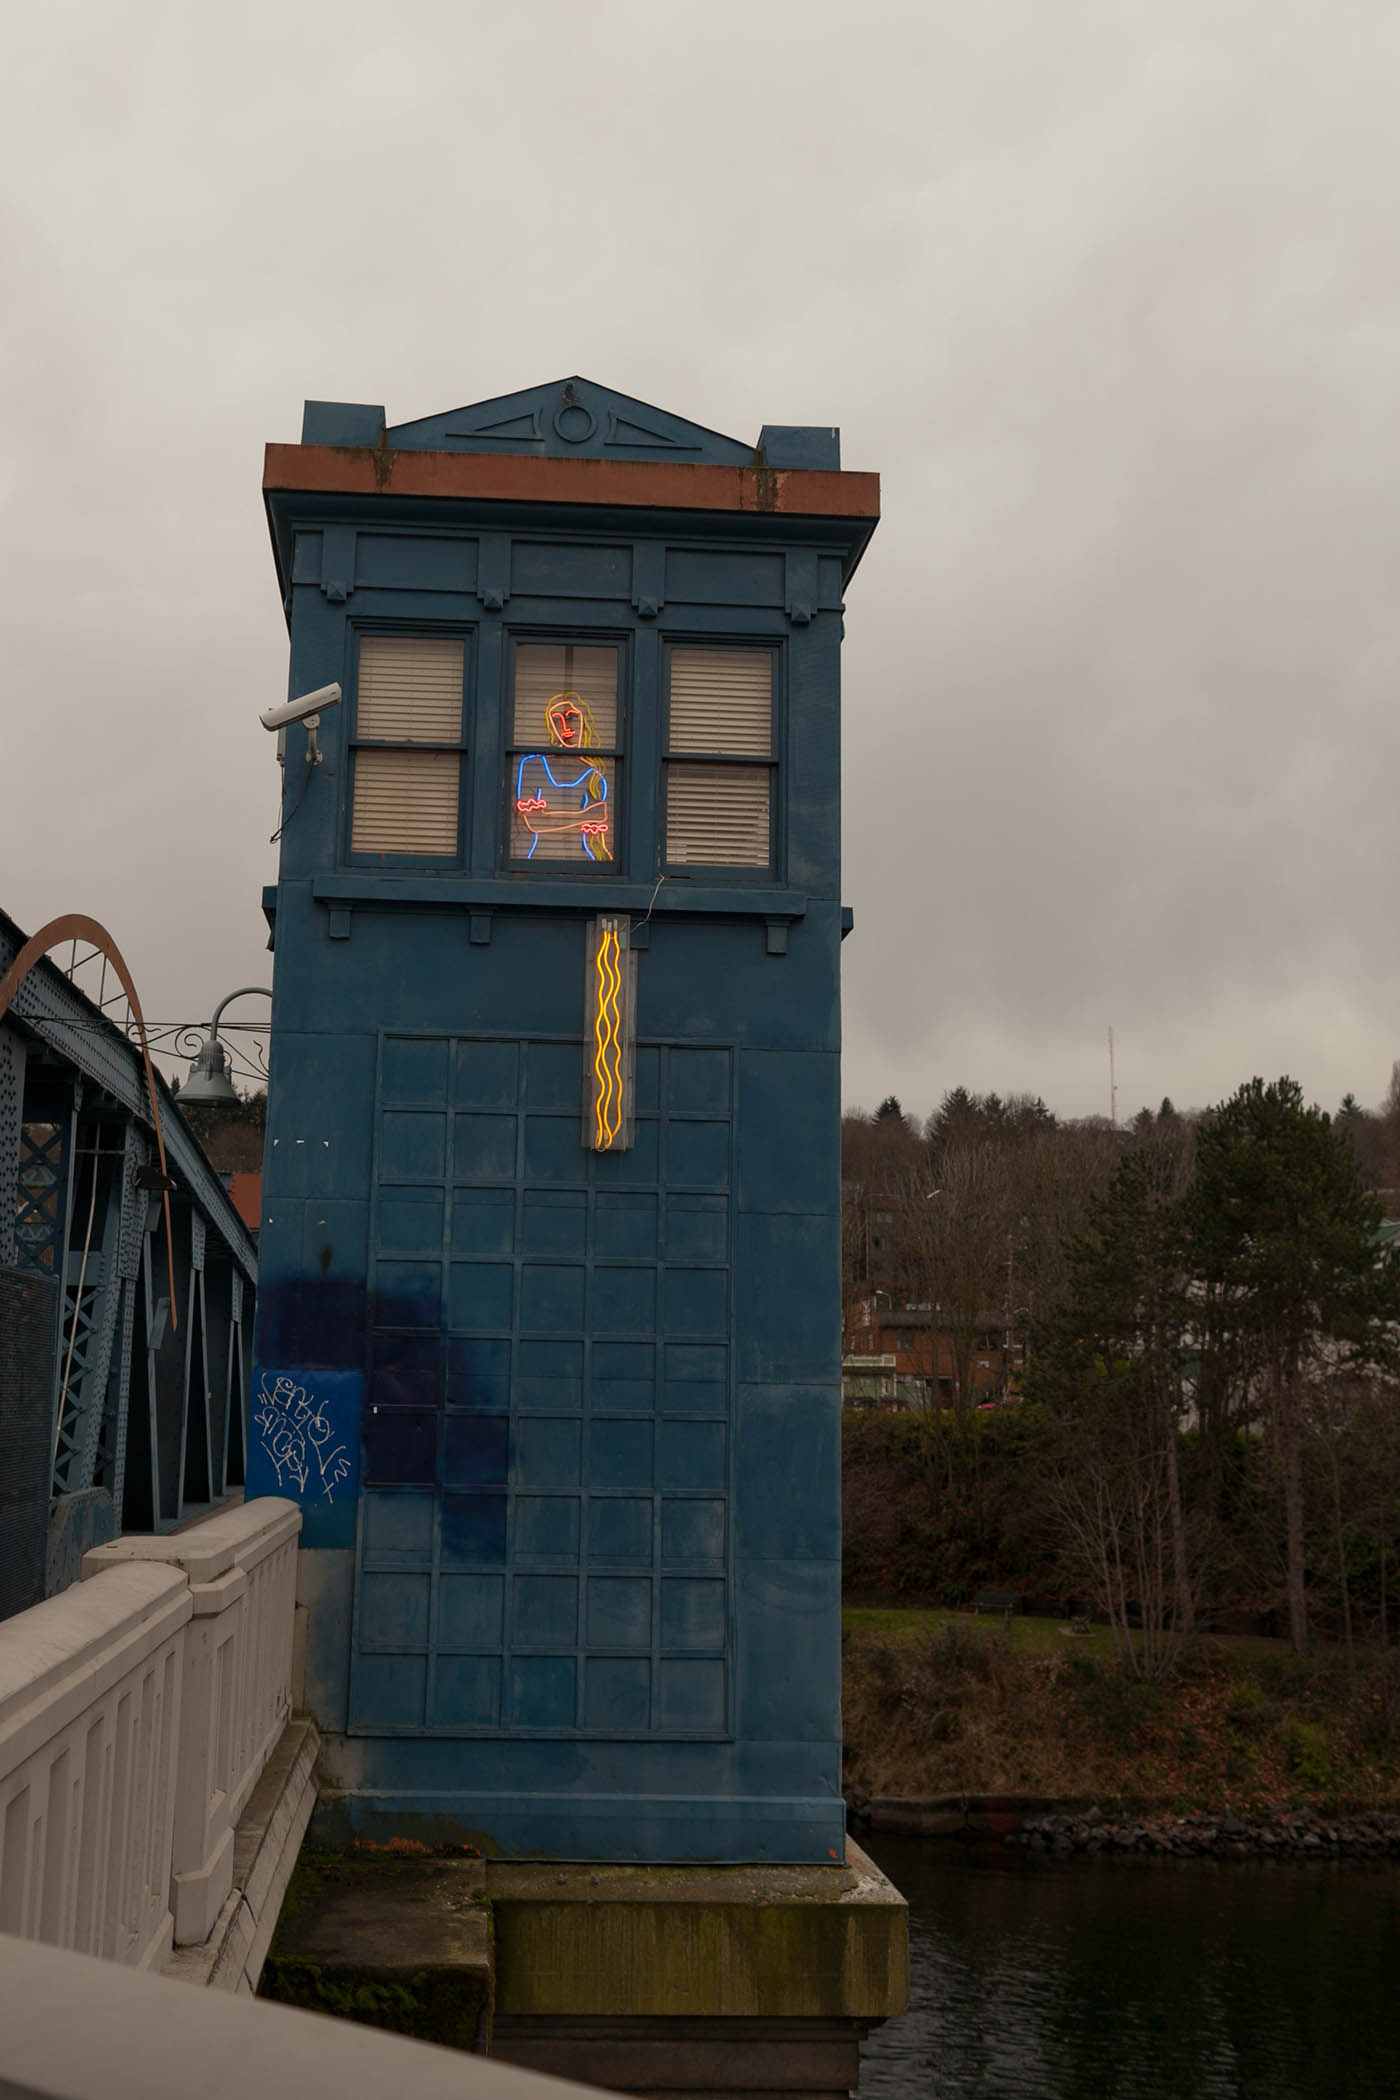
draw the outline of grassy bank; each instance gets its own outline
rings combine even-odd
[[[1183,1658],[1173,1679],[1144,1684],[1123,1671],[1105,1628],[1069,1637],[1050,1619],[995,1620],[938,1610],[851,1609],[844,1614],[846,1784],[848,1792],[873,1796],[1003,1792],[1149,1802],[1249,1815],[1279,1804],[1380,1806],[1400,1799],[1400,1655],[1360,1650],[1350,1666],[1341,1651],[1326,1650],[1299,1662],[1284,1643],[1257,1638],[1207,1639]]]

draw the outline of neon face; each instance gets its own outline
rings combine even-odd
[[[583,739],[584,717],[581,704],[575,704],[573,695],[563,694],[551,701],[547,710],[547,723],[552,741],[561,746],[579,748]]]
[[[582,759],[577,771],[560,762],[558,753],[581,754],[597,742],[587,704],[577,692],[565,691],[552,696],[545,708],[545,719],[553,750],[521,754],[517,766],[514,805],[524,826],[532,835],[526,860],[534,859],[541,839],[577,838],[580,852],[592,862],[611,860],[610,822],[603,810],[609,795],[609,781],[602,767]],[[552,797],[546,788],[559,791]]]

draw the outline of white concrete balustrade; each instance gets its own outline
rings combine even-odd
[[[181,1569],[189,1586],[193,1613],[186,1637],[172,1844],[173,1931],[175,1945],[199,1944],[207,1938],[232,1887],[234,1827],[289,1718],[299,1509],[281,1498],[264,1498],[213,1517],[177,1535],[125,1536],[84,1556],[85,1582],[133,1561],[156,1561]]]
[[[159,1967],[171,1946],[170,1869],[182,1684],[192,1603],[189,1586],[177,1569],[130,1563],[93,1585],[84,1584],[0,1624],[0,1930],[130,1964]]]
[[[172,1947],[206,1941],[232,1892],[235,1827],[290,1716],[298,1509],[290,1502],[268,1497],[169,1536],[125,1537],[86,1556],[80,1585],[0,1624],[0,1930],[151,1969],[163,1965]]]

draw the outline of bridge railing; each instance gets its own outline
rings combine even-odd
[[[189,1586],[193,1612],[186,1640],[179,1765],[176,1773],[171,1867],[174,1944],[199,1944],[207,1938],[232,1887],[234,1828],[289,1717],[299,1509],[281,1498],[264,1498],[215,1516],[176,1535],[126,1536],[87,1553],[82,1566],[85,1579],[137,1560],[180,1568]]]
[[[298,1508],[268,1497],[171,1536],[123,1538],[86,1556],[83,1583],[0,1623],[0,1930],[131,1965],[159,1968],[173,1945],[205,1941],[232,1887],[234,1827],[289,1716]]]
[[[192,1604],[189,1586],[177,1569],[132,1563],[0,1623],[0,1930],[130,1964],[158,1967],[171,1945],[170,1866],[182,1688]]]
[[[24,2095],[29,2100],[188,2100],[189,2094],[216,2089],[223,2100],[304,2100],[321,2092],[342,2100],[382,2100],[385,2093],[411,2095],[413,2100],[583,2100],[596,2089],[352,2023],[220,1991],[208,1991],[18,1940],[0,1938],[0,2095]]]

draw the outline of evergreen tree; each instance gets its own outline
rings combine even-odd
[[[1307,1642],[1303,1452],[1308,1374],[1385,1359],[1400,1312],[1400,1264],[1379,1252],[1380,1203],[1363,1186],[1352,1149],[1320,1108],[1305,1106],[1299,1085],[1286,1077],[1267,1085],[1255,1077],[1208,1118],[1198,1137],[1196,1179],[1187,1214],[1189,1262],[1197,1280],[1206,1347],[1228,1350],[1236,1370],[1260,1392],[1272,1453],[1280,1469],[1286,1515],[1287,1588],[1291,1634],[1299,1653]]]
[[[982,1135],[981,1101],[964,1087],[958,1086],[945,1093],[937,1111],[929,1120],[925,1135],[932,1152],[938,1157],[949,1147],[976,1142]]]

